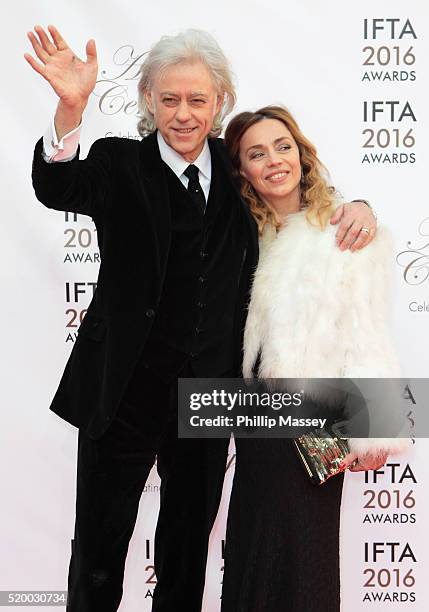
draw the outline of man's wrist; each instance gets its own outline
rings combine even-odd
[[[374,209],[368,200],[360,198],[358,199],[351,200],[352,203],[362,203],[368,206],[370,209],[376,221],[377,219],[377,215]]]
[[[60,100],[58,103],[54,118],[54,126],[58,141],[61,141],[65,135],[75,130],[81,124],[83,114],[87,103],[69,107],[64,105]]]

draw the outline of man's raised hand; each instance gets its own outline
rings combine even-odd
[[[55,120],[57,131],[62,132],[64,127],[66,132],[78,118],[78,122],[96,83],[98,69],[96,48],[94,39],[88,41],[86,47],[86,62],[79,59],[67,44],[57,29],[49,24],[48,29],[51,39],[41,26],[35,26],[34,31],[27,34],[38,60],[28,53],[23,54],[25,58],[35,71],[48,81],[60,99],[59,106]]]

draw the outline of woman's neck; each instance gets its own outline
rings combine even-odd
[[[294,195],[294,197],[290,197],[281,201],[277,200],[276,202],[270,202],[270,207],[274,210],[279,221],[283,224],[289,214],[298,213],[301,209],[301,199],[300,194]]]

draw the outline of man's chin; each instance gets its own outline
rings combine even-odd
[[[197,156],[204,146],[204,142],[194,141],[184,142],[183,140],[174,138],[171,142],[170,145],[176,152],[182,156],[191,155],[198,150]]]

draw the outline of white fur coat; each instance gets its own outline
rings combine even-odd
[[[368,247],[356,252],[340,251],[335,243],[336,226],[328,225],[323,231],[307,222],[304,211],[288,216],[287,224],[277,233],[269,226],[260,241],[260,260],[255,274],[244,337],[243,375],[250,378],[259,353],[260,357],[258,376],[262,378],[349,378],[400,377],[400,370],[388,329],[388,303],[392,255],[388,231],[379,227],[376,237]],[[350,450],[359,454],[386,450],[393,455],[410,445],[407,439],[354,438],[350,440]]]

